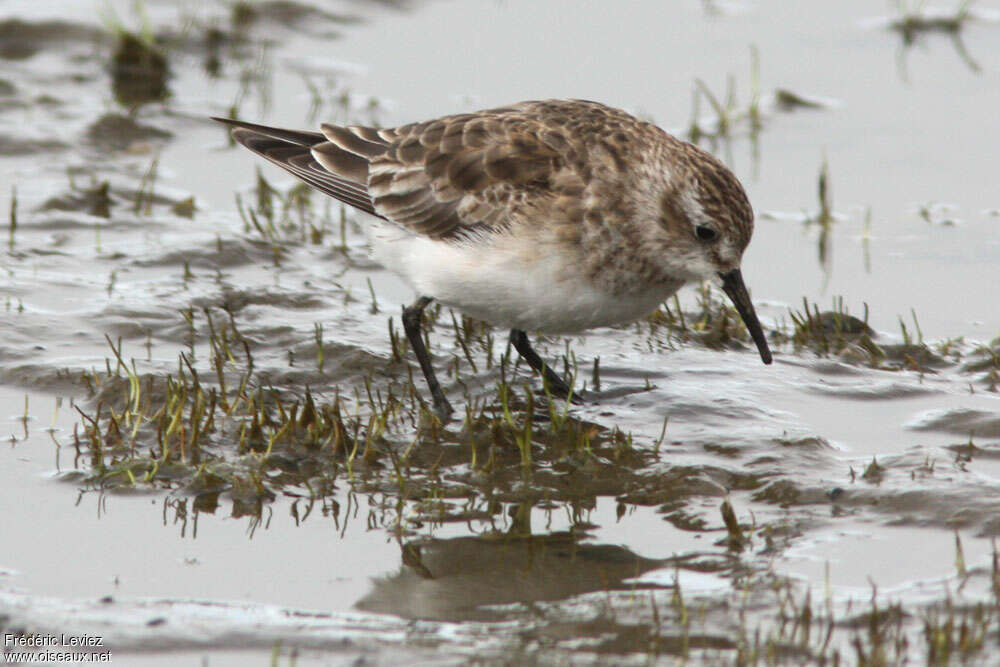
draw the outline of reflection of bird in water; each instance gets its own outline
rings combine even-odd
[[[444,540],[434,539],[408,543],[402,546],[403,566],[398,573],[374,580],[373,590],[355,605],[360,610],[392,614],[408,618],[448,621],[497,619],[498,613],[483,608],[487,606],[564,599],[590,592],[624,587],[623,581],[664,566],[669,562],[644,558],[621,546],[579,543],[579,536],[564,532],[541,536],[462,537]]]

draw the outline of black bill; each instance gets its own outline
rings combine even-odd
[[[739,269],[735,269],[727,273],[721,274],[722,282],[722,287],[733,303],[757,347],[762,360],[764,364],[772,364],[772,357],[766,339],[745,286]]]

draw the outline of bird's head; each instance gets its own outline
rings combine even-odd
[[[670,159],[664,161],[664,173],[659,180],[658,199],[649,203],[656,216],[656,235],[663,250],[659,255],[661,268],[665,274],[678,281],[693,282],[708,280],[718,283],[729,297],[746,326],[765,364],[773,362],[767,342],[743,281],[740,269],[741,259],[753,233],[753,211],[743,188],[733,173],[716,158],[692,145],[678,141],[672,148]]]

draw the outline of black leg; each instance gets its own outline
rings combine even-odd
[[[510,333],[510,342],[524,360],[537,372],[542,375],[543,381],[551,393],[564,397],[570,396],[571,390],[567,382],[550,368],[533,349],[525,332],[517,329],[512,329]]]
[[[441,388],[437,379],[421,334],[422,313],[424,309],[434,299],[427,297],[421,297],[410,306],[403,308],[402,321],[405,332],[416,356],[433,398],[434,410],[443,423],[448,421],[453,411]]]

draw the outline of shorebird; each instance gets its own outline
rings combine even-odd
[[[571,387],[533,350],[526,332],[569,333],[636,320],[654,310],[687,282],[718,280],[747,327],[765,365],[773,359],[742,277],[739,264],[753,232],[753,211],[742,186],[729,169],[711,154],[619,109],[585,100],[545,100],[450,116],[392,128],[322,124],[318,131],[289,130],[222,118],[237,142],[322,192],[374,217],[367,226],[375,258],[410,284],[419,297],[403,310],[402,323],[431,393],[436,414],[446,422],[453,411],[437,379],[420,332],[423,309],[434,300],[493,325],[511,328],[510,343],[555,394],[570,395]]]

